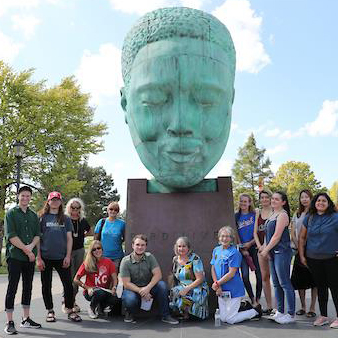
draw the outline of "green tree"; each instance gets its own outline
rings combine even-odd
[[[335,181],[332,186],[330,190],[329,191],[330,196],[336,205],[337,203],[338,205],[338,181]]]
[[[77,170],[73,171],[87,156],[103,150],[103,146],[99,138],[106,132],[106,125],[102,123],[93,123],[94,111],[88,104],[89,96],[81,92],[73,77],[64,78],[60,84],[50,88],[46,88],[45,81],[35,82],[31,79],[34,73],[32,69],[16,73],[0,60],[0,142],[1,146],[0,155],[0,232],[3,228],[3,220],[5,205],[11,197],[11,184],[15,181],[16,161],[13,151],[13,145],[17,139],[25,143],[25,150],[22,162],[22,181],[26,181],[40,188],[48,186],[52,188],[62,185],[73,193],[81,191],[82,182],[76,182]]]
[[[239,194],[244,192],[248,193],[252,196],[255,203],[258,201],[256,196],[261,179],[267,183],[272,178],[273,174],[270,168],[271,162],[269,158],[265,158],[265,149],[257,147],[255,138],[252,132],[243,147],[239,148],[238,157],[236,160],[232,169],[232,176],[234,188],[234,195],[235,205],[238,198]]]
[[[326,191],[327,189],[321,186],[321,182],[316,179],[314,172],[310,168],[309,164],[304,162],[288,161],[280,166],[275,176],[271,181],[269,186],[272,191],[282,190],[287,194],[291,210],[293,212],[297,209],[298,205],[299,192],[303,189],[309,189],[314,194],[320,191]]]
[[[91,226],[95,225],[98,220],[104,216],[104,207],[106,207],[110,201],[119,201],[120,197],[116,189],[114,189],[114,181],[111,175],[108,175],[103,167],[91,167],[85,162],[80,168],[78,174],[78,180],[84,182],[82,192],[78,195],[84,202],[86,206],[86,217],[88,221]]]

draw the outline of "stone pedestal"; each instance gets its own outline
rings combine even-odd
[[[174,255],[173,247],[177,238],[181,236],[187,236],[191,242],[194,251],[202,258],[207,280],[211,286],[210,260],[213,248],[218,245],[217,234],[219,228],[225,225],[235,226],[233,199],[231,177],[218,177],[217,182],[217,192],[159,193],[147,193],[147,179],[128,179],[127,208],[126,249],[128,255],[131,251],[131,240],[134,235],[142,233],[147,235],[148,239],[147,251],[154,254],[160,265],[163,276],[163,280],[167,281],[167,277],[171,271],[172,259]],[[215,295],[212,290],[211,295]]]

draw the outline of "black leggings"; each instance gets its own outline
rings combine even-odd
[[[117,296],[114,296],[110,293],[101,289],[97,288],[98,289],[94,289],[93,295],[89,296],[87,291],[85,291],[84,296],[86,300],[90,301],[90,305],[93,309],[100,305],[101,310],[102,310],[107,306],[113,306],[118,303],[118,301]]]
[[[338,317],[338,257],[327,259],[319,259],[307,258],[307,263],[316,285],[318,290],[318,299],[320,311],[321,315],[327,317],[328,291],[330,289],[334,305]]]
[[[65,307],[69,309],[73,309],[74,301],[73,288],[72,284],[70,267],[66,268],[62,268],[63,260],[51,260],[42,258],[45,264],[45,269],[41,272],[42,294],[46,309],[49,310],[53,309],[52,291],[52,277],[53,267],[57,272],[63,285],[64,291],[65,303]]]

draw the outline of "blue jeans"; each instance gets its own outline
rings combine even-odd
[[[255,246],[251,246],[249,250],[248,250],[251,257],[256,268],[255,272],[256,280],[256,299],[254,296],[252,288],[249,277],[249,267],[243,255],[242,257],[241,270],[242,277],[245,287],[246,290],[251,301],[255,301],[253,300],[259,301],[261,297],[262,289],[262,277],[259,264],[258,257],[258,252],[256,247]]]
[[[284,293],[287,301],[287,311],[292,317],[295,313],[295,292],[291,282],[290,275],[290,269],[292,254],[291,250],[289,251],[281,251],[278,253],[274,253],[272,249],[270,252],[271,259],[269,260],[274,289],[275,289],[275,295],[277,303],[277,310],[282,313],[284,313]]]
[[[162,317],[169,315],[169,306],[168,289],[166,284],[164,281],[160,281],[151,289],[150,293],[153,297],[159,303],[160,313]],[[124,289],[122,295],[122,299],[123,305],[128,312],[135,314],[139,310],[141,302],[141,296],[135,292],[130,290]]]

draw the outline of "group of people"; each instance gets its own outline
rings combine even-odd
[[[328,293],[330,289],[337,316],[337,318],[329,324],[331,328],[338,328],[338,215],[336,207],[327,193],[323,192],[313,195],[307,188],[299,192],[299,206],[292,219],[287,196],[283,191],[272,194],[268,191],[264,190],[259,193],[260,208],[254,210],[251,196],[247,194],[241,194],[239,200],[239,209],[235,216],[236,220],[239,252],[243,255],[240,267],[244,284],[252,305],[257,306],[263,288],[268,309],[261,311],[279,324],[295,323],[295,315],[305,315],[309,318],[316,318],[313,324],[317,326],[322,326],[330,323],[327,310],[328,302]],[[249,266],[255,273],[257,282],[255,297],[248,277],[249,273]],[[277,310],[273,311],[270,281],[271,274],[276,301]],[[311,289],[311,302],[308,312],[306,308],[305,293],[307,289]],[[299,292],[301,307],[297,312],[295,308],[295,289]],[[318,317],[315,312],[317,293],[320,313]],[[294,260],[291,277],[290,278],[291,260],[294,255]],[[286,314],[284,303],[286,297],[287,304]]]
[[[117,296],[118,274],[123,283],[122,304],[125,312],[124,321],[128,323],[136,322],[135,316],[140,308],[150,309],[153,299],[157,300],[162,321],[171,324],[177,324],[179,319],[186,320],[193,316],[202,319],[209,317],[208,297],[210,292],[201,258],[194,252],[188,237],[180,237],[175,241],[171,273],[167,283],[163,281],[161,269],[154,255],[147,251],[147,237],[141,233],[132,239],[132,253],[125,256],[122,247],[125,235],[125,222],[117,218],[119,207],[118,202],[111,202],[107,208],[108,217],[98,220],[94,230],[94,237],[85,256],[84,237],[93,234],[86,219],[83,201],[77,198],[69,199],[64,212],[61,193],[51,192],[39,216],[28,207],[33,193],[29,186],[19,188],[18,205],[7,212],[5,217],[6,253],[8,268],[8,285],[5,304],[7,319],[5,331],[8,335],[17,333],[13,320],[14,300],[21,274],[23,283],[22,298],[23,315],[20,327],[38,328],[42,325],[30,319],[30,306],[35,260],[41,273],[42,294],[47,313],[46,322],[56,322],[52,294],[52,270],[56,269],[64,289],[62,309],[71,321],[81,322],[80,309],[75,300],[80,286],[83,290],[83,296],[89,301],[88,316],[93,319],[121,305],[121,301]],[[295,322],[295,314],[316,317],[315,306],[317,289],[320,314],[314,321],[315,327],[329,324],[327,309],[329,288],[337,312],[338,305],[338,215],[333,202],[326,193],[320,193],[313,197],[309,190],[300,191],[299,207],[292,220],[287,197],[283,192],[271,193],[263,190],[259,193],[260,208],[254,210],[251,195],[241,194],[239,201],[239,210],[235,215],[236,229],[226,225],[218,231],[219,245],[213,250],[210,263],[212,280],[211,288],[217,296],[221,321],[231,324],[250,319],[260,319],[263,314],[281,324]],[[312,291],[311,307],[306,311],[305,292],[310,287]],[[270,281],[270,273],[274,286],[277,310],[273,311]],[[254,271],[257,280],[255,294],[250,283],[249,270]],[[299,291],[302,309],[295,310],[295,288]],[[267,308],[263,311],[260,302],[262,289],[265,295]],[[296,253],[292,274],[290,278],[291,258]],[[251,302],[242,302],[246,290]],[[331,328],[338,328],[338,318],[331,323]],[[286,296],[287,308],[285,313],[284,300]]]

